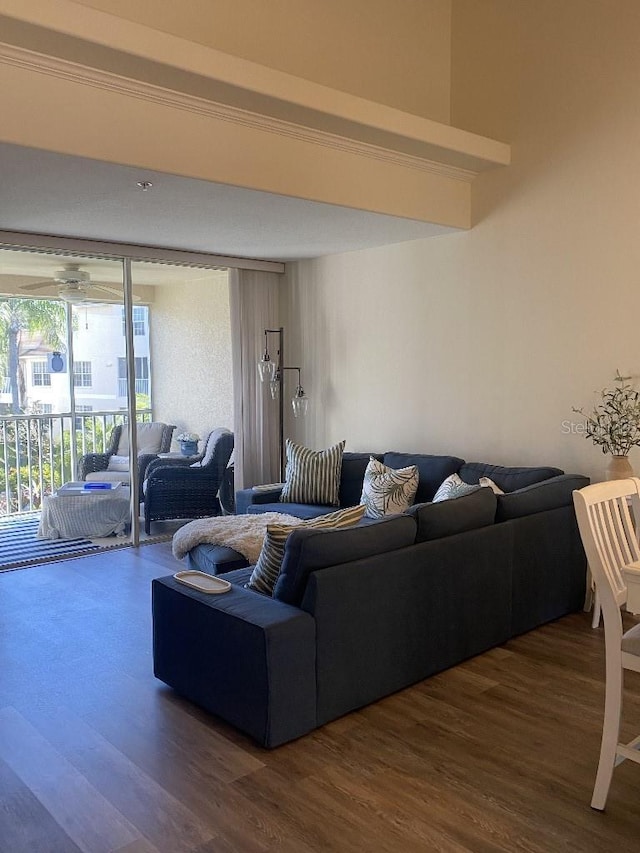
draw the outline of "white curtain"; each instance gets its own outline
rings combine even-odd
[[[235,437],[234,464],[235,488],[240,489],[263,483],[271,483],[280,481],[278,403],[272,400],[267,385],[263,386],[258,377],[257,364],[264,351],[264,328],[279,328],[279,274],[245,270],[231,270],[229,276],[234,399],[234,433]],[[270,353],[277,338],[270,336]]]

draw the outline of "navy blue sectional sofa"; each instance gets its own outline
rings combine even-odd
[[[281,572],[272,599],[245,588],[252,569],[234,550],[200,544],[188,555],[191,567],[226,577],[233,589],[224,595],[207,595],[181,585],[171,576],[153,581],[154,669],[156,676],[199,705],[250,735],[265,747],[274,747],[306,734],[317,727],[504,642],[510,638],[582,607],[587,566],[573,511],[572,491],[588,484],[587,478],[550,468],[504,468],[448,457],[389,453],[378,457],[393,468],[417,463],[421,475],[416,504],[407,512],[344,530],[295,529],[288,538]],[[335,508],[278,503],[277,495],[245,490],[237,493],[237,511],[256,512],[274,510],[310,517]],[[451,501],[428,503],[442,480],[455,471],[470,484],[487,475],[507,493],[496,496],[488,487]],[[341,505],[358,503],[368,454],[344,454],[340,495]]]

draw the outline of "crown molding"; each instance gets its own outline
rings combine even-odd
[[[0,64],[6,65],[153,103],[277,135],[296,139],[311,144],[339,150],[355,155],[415,170],[429,172],[446,178],[469,183],[475,178],[479,171],[423,157],[277,118],[120,75],[112,72],[90,67],[65,59],[48,55],[19,46],[0,43]]]

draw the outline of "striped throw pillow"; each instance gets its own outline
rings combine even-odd
[[[361,501],[366,507],[365,515],[370,518],[381,518],[386,515],[403,512],[407,510],[414,500],[418,486],[419,478],[418,468],[414,465],[399,469],[390,468],[371,456],[364,475]]]
[[[267,595],[271,596],[280,572],[288,536],[299,527],[333,529],[350,527],[356,524],[363,518],[365,510],[364,504],[340,510],[302,522],[298,525],[270,524],[267,528],[261,552],[257,563],[253,570],[247,587]]]
[[[346,442],[343,441],[323,451],[314,451],[286,439],[286,481],[280,497],[280,501],[307,504],[316,504],[332,506],[339,506],[339,491],[343,452]]]

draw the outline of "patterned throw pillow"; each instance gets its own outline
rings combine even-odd
[[[482,487],[487,487],[491,488],[495,495],[502,495],[506,493],[491,479],[487,477],[479,477],[479,485]]]
[[[437,502],[457,498],[471,493],[481,488],[481,486],[468,484],[463,481],[458,474],[454,473],[445,479],[436,492],[431,502]]]
[[[400,469],[394,469],[386,466],[371,456],[364,475],[361,503],[366,506],[365,515],[370,518],[380,518],[386,515],[404,512],[413,502],[417,490],[419,477],[418,469],[415,465]]]
[[[286,444],[286,481],[280,497],[280,501],[307,504],[316,504],[332,506],[339,506],[339,491],[341,471],[345,440],[323,451],[313,451],[303,446],[298,445],[287,439]]]
[[[293,525],[274,524],[268,525],[260,555],[246,587],[271,596],[281,569],[287,538],[295,530],[301,527],[305,527],[333,529],[350,527],[356,524],[363,518],[365,509],[363,505],[347,508]]]

